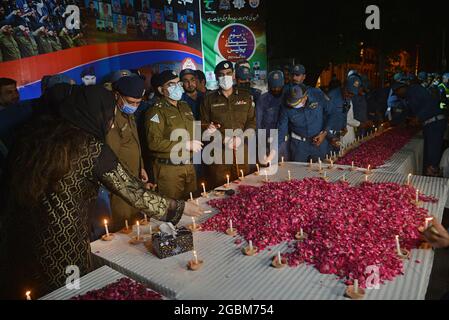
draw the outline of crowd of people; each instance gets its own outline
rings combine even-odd
[[[67,29],[66,24],[66,20],[69,14],[66,14],[66,6],[70,4],[76,4],[76,1],[56,0],[43,0],[39,1],[27,0],[2,0],[0,3],[0,62],[5,62],[52,52],[84,45],[83,33],[78,29]]]
[[[207,89],[204,73],[186,68],[179,74],[171,69],[151,76],[151,87],[146,87],[144,76],[129,70],[115,71],[106,85],[78,86],[64,75],[46,77],[42,82],[42,98],[31,102],[20,102],[15,80],[0,78],[0,149],[5,213],[1,217],[1,250],[8,258],[1,266],[9,296],[23,295],[24,286],[33,286],[41,294],[65,285],[65,266],[78,265],[84,275],[92,266],[89,258],[89,242],[100,237],[98,206],[100,201],[106,201],[110,207],[111,233],[121,230],[127,221],[136,221],[142,212],[152,218],[177,224],[183,214],[199,217],[203,212],[189,197],[201,194],[203,182],[211,190],[256,170],[250,160],[249,141],[260,130],[279,130],[276,142],[268,135],[266,141],[258,141],[258,146],[265,145],[267,152],[259,164],[264,165],[283,157],[285,161],[302,162],[317,161],[351,143],[359,136],[365,135],[380,124],[422,126],[424,138],[424,173],[429,176],[440,176],[440,163],[447,126],[448,73],[437,84],[436,77],[421,73],[416,77],[399,72],[387,88],[371,89],[367,78],[352,69],[343,84],[334,78],[325,91],[307,85],[306,67],[299,65],[277,68],[268,74],[268,91],[264,93],[252,87],[252,69],[247,61],[238,62],[222,61],[214,68],[219,89],[211,91]],[[193,162],[206,145],[223,136],[219,144],[222,154],[214,157],[223,160],[211,163]],[[435,247],[449,247],[449,234],[438,223],[439,236],[423,230],[424,234]],[[171,134],[177,130],[184,130],[188,137],[179,148],[179,140],[174,141]],[[227,149],[234,156],[231,162],[224,160]],[[235,155],[243,148],[245,156],[240,162]],[[230,129],[236,134],[228,135]]]

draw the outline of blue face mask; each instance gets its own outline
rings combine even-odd
[[[169,98],[172,100],[176,101],[180,101],[182,98],[184,91],[184,90],[181,84],[177,84],[179,85],[172,86],[168,88]]]
[[[135,107],[126,103],[126,100],[121,97],[122,101],[123,99],[123,104],[120,108],[122,112],[128,115],[132,115],[133,114],[137,111],[138,107]]]

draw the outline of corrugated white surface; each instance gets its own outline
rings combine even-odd
[[[286,244],[262,253],[255,257],[246,257],[241,254],[240,248],[234,244],[235,239],[222,234],[210,232],[194,234],[195,248],[205,263],[204,268],[197,272],[188,272],[185,266],[192,257],[190,253],[162,260],[149,254],[143,246],[132,247],[127,242],[129,238],[119,234],[116,239],[110,243],[98,241],[92,244],[92,252],[97,259],[128,276],[173,299],[224,299],[228,300],[257,299],[267,300],[272,299],[343,299],[345,285],[334,276],[322,275],[311,266],[303,266],[293,269],[275,270],[270,267],[270,261],[278,250],[282,252],[286,250]],[[366,299],[380,300],[405,299],[424,299],[428,284],[433,262],[433,251],[415,250],[412,259],[405,266],[405,276],[397,278],[395,281],[382,286],[380,290],[370,291]],[[448,190],[448,180],[413,176],[412,182],[425,194],[435,196],[441,200],[436,204],[426,204],[425,207],[441,221]],[[318,177],[318,172],[308,170],[307,165],[290,163],[280,169],[277,175],[269,178],[274,181],[281,181],[287,178],[287,170],[291,171],[293,178]],[[365,180],[363,172],[340,171],[335,169],[327,173],[333,181],[340,179],[346,173],[348,181],[355,185]],[[369,179],[374,182],[390,182],[405,183],[407,176],[376,171]],[[244,184],[259,184],[264,177],[257,177],[253,175],[245,179]],[[184,218],[181,224],[190,224],[190,219]],[[200,223],[209,218],[212,214],[202,218]],[[201,199],[200,203],[204,204],[205,199]],[[420,260],[420,265],[414,262]],[[277,169],[273,166],[272,171]]]
[[[80,290],[69,290],[65,287],[57,290],[41,298],[40,300],[68,300],[74,297],[85,294],[90,291],[95,290],[101,289],[108,285],[113,283],[120,279],[124,278],[125,276],[114,270],[106,266],[104,266],[81,278],[80,279]]]
[[[377,169],[377,171],[381,171],[393,173],[404,174],[409,175],[407,174],[411,173],[415,175],[422,175],[423,158],[424,140],[415,138],[413,139],[399,151],[392,156],[384,165]]]

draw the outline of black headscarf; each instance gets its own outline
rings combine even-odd
[[[76,92],[81,87],[75,85],[71,85],[66,83],[60,83],[46,90],[42,97],[40,98],[36,112],[39,115],[47,115],[60,116],[60,108],[64,108],[64,102],[68,97]]]
[[[59,110],[61,117],[65,119],[77,127],[82,129],[88,133],[94,136],[101,141],[105,141],[109,129],[110,121],[114,118],[115,100],[112,93],[101,86],[95,85],[97,86],[91,86],[79,87],[69,98],[64,101]]]

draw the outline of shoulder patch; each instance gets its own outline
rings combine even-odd
[[[153,122],[154,122],[159,124],[160,122],[160,120],[158,114],[155,114],[152,119],[149,120]]]

